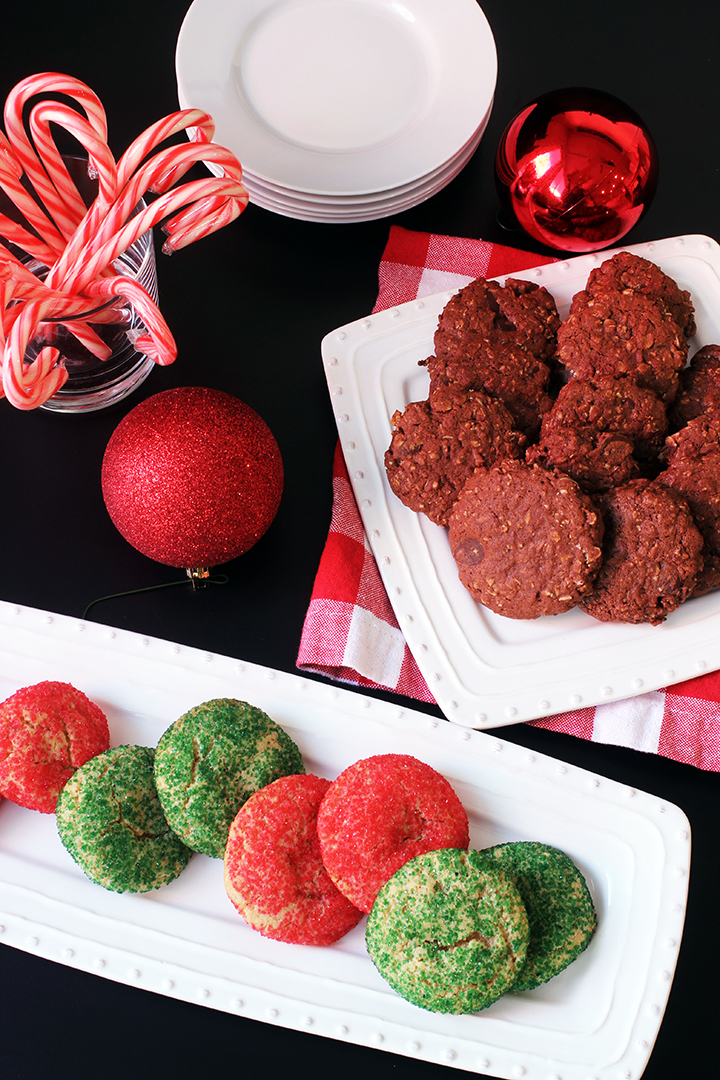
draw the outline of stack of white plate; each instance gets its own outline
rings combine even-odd
[[[231,150],[241,161],[251,202],[287,217],[324,222],[364,221],[389,216],[416,205],[444,188],[468,162],[480,141],[490,116],[497,75],[497,56],[492,32],[476,0],[194,0],[182,25],[177,47],[176,66],[181,108],[200,108],[212,115],[216,125],[215,141]]]

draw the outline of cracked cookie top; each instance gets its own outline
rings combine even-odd
[[[402,996],[419,1007],[442,1013],[471,1013],[487,1007],[513,986],[526,961],[530,935],[527,913],[516,885],[501,870],[489,867],[483,856],[475,850],[443,849],[415,857],[398,870],[380,890],[367,922],[366,943],[371,959],[382,976]]]
[[[281,776],[305,772],[300,750],[286,732],[263,711],[244,702],[230,698],[217,698],[192,708],[172,724],[164,733],[158,743],[155,761],[155,777],[160,801],[172,827],[189,847],[216,858],[223,858],[230,826],[239,808],[253,793]]]
[[[153,773],[154,749],[145,746],[123,745],[111,749],[93,758],[75,772],[63,789],[57,803],[57,826],[61,841],[73,858],[92,881],[109,890],[120,892],[145,892],[168,884],[185,868],[192,854],[171,829],[158,799]]]
[[[109,733],[107,720],[102,710],[81,691],[67,682],[45,681],[21,689],[0,704],[0,794],[24,807],[46,813],[54,813],[58,796],[63,786],[80,765],[109,748]]]

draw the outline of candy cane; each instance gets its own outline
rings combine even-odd
[[[31,237],[31,241],[37,249],[41,247],[49,253],[49,261],[52,262],[63,250],[64,240],[60,232],[20,182],[11,160],[4,155],[0,159],[0,186],[29,224],[41,236],[41,240]],[[21,224],[13,222],[11,226],[16,235],[31,236]],[[3,235],[12,242],[16,241],[6,231],[9,219],[2,214]]]
[[[180,171],[184,172],[199,160],[211,160],[219,163],[225,174],[240,181],[242,170],[237,158],[229,151],[214,144],[185,144],[159,151],[134,174],[112,206],[101,221],[86,221],[80,226],[51,270],[47,283],[54,287],[64,287],[72,266],[86,262],[97,249],[124,226],[148,191],[154,191],[167,186],[167,177]],[[124,174],[123,158],[118,167],[118,182]],[[191,118],[196,121],[206,115],[193,110]],[[243,209],[247,202],[247,194],[243,188]],[[186,185],[179,189],[189,195],[189,189]]]
[[[111,347],[86,322],[74,320],[64,321],[56,321],[57,325],[63,326],[90,352],[98,359],[102,361],[109,359],[113,351]]]
[[[76,292],[83,291],[89,283],[153,226],[188,202],[221,194],[238,202],[238,212],[248,204],[248,192],[239,181],[216,178],[191,182],[158,198],[154,203],[142,210],[97,250],[92,250],[94,246],[77,261],[61,282],[54,282],[56,287]]]
[[[169,137],[189,128],[196,128],[193,141],[207,143],[211,143],[215,130],[215,125],[211,116],[203,111],[195,109],[178,111],[158,121],[149,127],[133,141],[118,162],[118,183],[121,189],[125,186],[146,157]],[[178,172],[173,179],[179,179],[182,174]]]
[[[42,349],[35,361],[28,365],[24,359],[29,342],[36,336],[44,314],[56,314],[57,300],[43,302],[35,300],[23,305],[21,313],[15,320],[5,342],[2,369],[4,392],[10,402],[18,408],[35,408],[55,392],[68,379],[67,371],[56,363],[60,355],[57,349],[49,347]]]
[[[9,327],[21,310],[17,303],[8,309],[9,300],[21,301],[54,299],[60,303],[63,316],[74,321],[81,319],[98,323],[112,323],[117,321],[118,311],[116,306],[108,304],[97,308],[97,301],[79,294],[70,294],[48,289],[45,283],[16,258],[10,251],[0,244],[0,280],[10,283],[13,293],[5,298],[2,309],[2,317]]]
[[[237,218],[244,208],[244,204],[240,205],[237,200],[227,200],[215,208],[212,204],[213,200],[208,200],[209,205],[203,208],[204,212],[201,219],[194,223],[186,220],[184,214],[173,220],[174,226],[169,222],[164,223],[162,227],[167,234],[167,238],[162,246],[163,253],[169,255],[223,228]]]
[[[0,212],[0,235],[9,242],[17,246],[44,265],[51,265],[55,258],[55,253],[50,247],[20,225]]]
[[[68,379],[68,373],[64,366],[57,364],[59,354],[57,349],[45,348],[39,355],[33,366],[37,365],[36,377],[32,380],[15,379],[12,369],[8,375],[7,363],[3,362],[3,391],[8,400],[14,407],[25,410],[35,409],[51,398]]]
[[[58,363],[60,351],[52,345],[44,347],[32,363],[26,363],[25,356],[30,342],[36,337],[47,320],[62,321],[63,309],[67,307],[67,297],[48,295],[43,298],[4,308],[6,313],[14,316],[11,327],[6,326],[2,368],[3,389],[8,399],[18,408],[35,408],[49,398],[69,378],[66,369]],[[107,359],[110,354],[105,344],[94,333],[90,327],[76,326],[71,322],[66,324],[71,332],[78,332],[84,342],[99,348],[102,359]]]
[[[0,186],[23,216],[28,227],[0,213],[0,236],[48,268],[42,281],[0,241],[0,343],[2,376],[0,390],[17,408],[34,408],[48,399],[69,378],[58,349],[47,344],[31,364],[24,360],[29,343],[50,323],[62,325],[97,356],[107,357],[111,351],[91,325],[119,321],[119,306],[124,300],[136,309],[146,329],[133,340],[134,347],[160,364],[171,364],[177,353],[174,339],[156,304],[138,282],[116,272],[113,263],[155,225],[162,223],[167,238],[162,251],[174,252],[226,225],[243,211],[249,199],[235,155],[211,142],[216,128],[210,115],[199,109],[180,110],[154,123],[133,142],[116,165],[107,143],[107,126],[104,109],[94,92],[79,80],[50,71],[21,81],[7,97],[4,114],[7,137],[0,132]],[[88,209],[56,145],[51,125],[63,126],[86,150],[90,166],[98,177],[98,194]],[[216,164],[221,175],[173,186],[199,161]],[[58,101],[42,101],[30,107],[27,133],[23,117],[26,104],[38,94],[62,94],[73,99],[78,109]],[[185,131],[190,141],[162,149],[163,141]],[[143,205],[147,194],[158,196],[147,206]]]
[[[99,99],[89,86],[74,78],[55,72],[46,72],[24,79],[16,85],[7,97],[4,110],[5,129],[8,139],[33,187],[43,200],[47,193],[52,199],[51,183],[26,133],[24,122],[24,106],[32,97],[42,93],[62,94],[75,100],[85,113],[88,121],[100,138],[107,142],[107,123],[104,109]]]
[[[43,102],[32,109],[29,118],[29,126],[35,144],[50,177],[53,194],[51,202],[46,204],[51,216],[66,238],[70,237],[88,213],[88,209],[71,177],[50,133],[50,122],[62,127],[75,137],[88,153],[90,164],[97,174],[99,187],[98,196],[93,205],[98,207],[94,212],[95,217],[115,199],[118,190],[117,167],[113,156],[106,142],[98,136],[94,128],[74,110],[67,106],[50,102]]]
[[[136,309],[149,333],[137,337],[134,341],[134,347],[140,352],[151,357],[155,362],[163,366],[172,363],[177,355],[177,348],[173,337],[157,306],[140,284],[132,279],[119,275],[117,277],[92,283],[88,289],[89,295],[101,297],[125,297]]]
[[[221,166],[226,177],[240,181],[242,173],[240,164],[231,152],[214,144],[187,144],[160,151],[132,176],[98,228],[94,230],[79,229],[51,271],[49,284],[56,286],[65,281],[71,264],[85,262],[101,245],[110,240],[117,231],[124,226],[138,204],[148,192],[166,186],[167,175],[181,169],[185,170],[198,161],[213,161]],[[174,190],[181,191],[188,195],[186,201],[190,201],[190,184]],[[247,193],[243,186],[242,209],[247,203]],[[123,174],[122,158],[118,170],[118,180]],[[154,223],[162,219],[163,214]]]

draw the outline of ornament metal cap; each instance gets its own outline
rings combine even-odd
[[[196,567],[192,568],[186,568],[186,572],[191,581],[193,589],[204,588],[209,584],[210,579],[211,569],[207,567]]]

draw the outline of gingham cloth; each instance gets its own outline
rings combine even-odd
[[[332,519],[303,628],[297,663],[301,670],[312,671],[355,685],[385,689],[426,702],[435,700],[415,663],[396,620],[364,532],[339,444],[334,457]],[[658,754],[708,770],[720,771],[720,673],[713,672],[671,687],[631,698],[532,721],[533,725],[594,741]],[[476,277],[496,277],[553,260],[484,241],[413,232],[393,225],[379,268],[379,292],[375,312],[410,300],[461,286]]]

